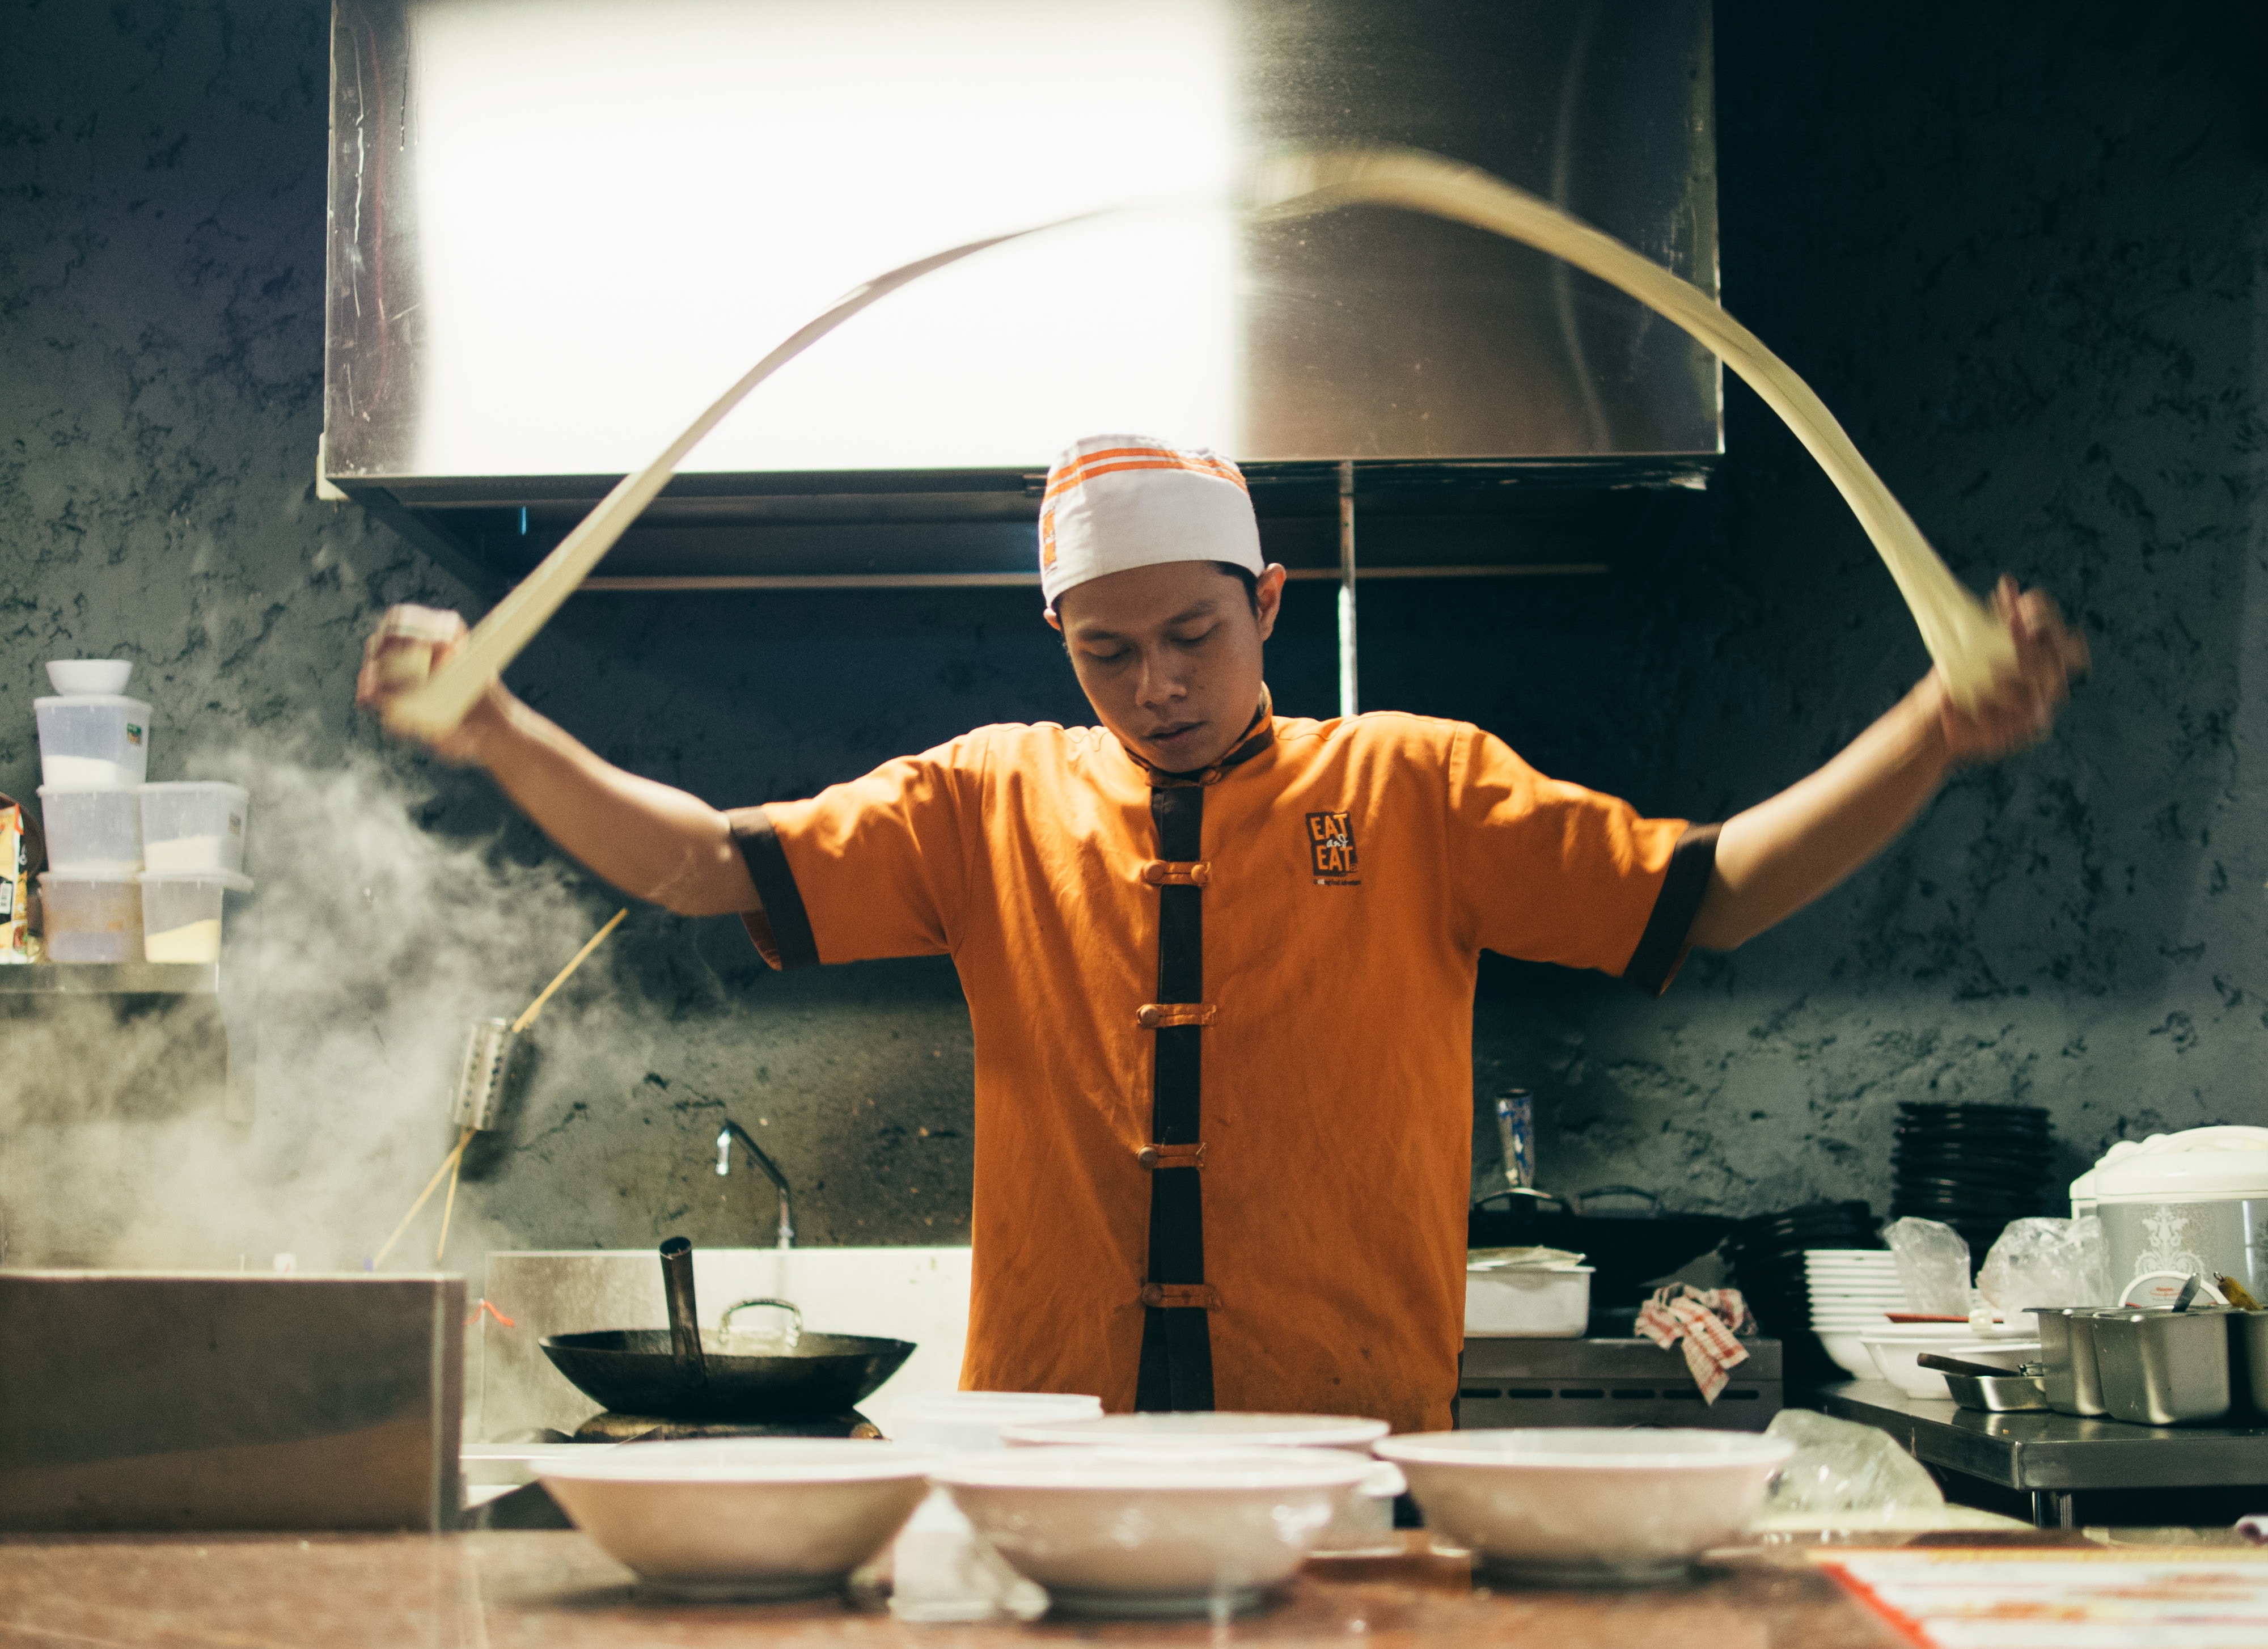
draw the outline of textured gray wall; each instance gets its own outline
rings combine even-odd
[[[2082,621],[2097,666],[2051,745],[1953,784],[1903,842],[1841,891],[1727,958],[1697,960],[1661,1005],[1623,1004],[1593,987],[1522,975],[1528,1000],[1499,1014],[1483,1064],[1507,1078],[1546,1067],[1543,1159],[1552,1184],[1631,1179],[1690,1205],[1756,1211],[1821,1193],[1887,1200],[1889,1130],[1898,1099],[2017,1101],[2052,1109],[2066,1175],[2115,1137],[2217,1121],[2268,1123],[2258,1074],[2268,1019],[2263,935],[2264,675],[2264,254],[2268,254],[2268,145],[2261,129],[2262,38],[2257,7],[2059,7],[2051,28],[2021,7],[1898,11],[1725,4],[1719,9],[1720,166],[1727,301],[1819,389],[1921,525],[1973,585],[2005,569],[2055,590]],[[1649,605],[1649,695],[1675,715],[1644,799],[1719,814],[1786,784],[1847,740],[1924,666],[1912,628],[1846,512],[1792,439],[1745,392],[1733,398],[1719,542],[1705,563],[1662,568]]]
[[[2245,107],[2258,47],[2228,12],[2066,7],[2052,31],[1972,8],[1958,28],[1728,3],[1719,18],[1725,285],[1733,307],[1819,387],[1917,517],[1972,583],[2004,566],[2058,591],[2086,622],[2099,671],[2046,749],[1956,783],[1904,842],[1849,887],[1729,959],[1698,959],[1660,1005],[1598,981],[1494,962],[1484,972],[1476,1083],[1538,1089],[1546,1183],[1653,1185],[1675,1205],[1749,1211],[1822,1193],[1885,1198],[1890,1109],[1898,1097],[2018,1099],[2053,1107],[2069,1167],[2118,1131],[2264,1117],[2250,1080],[2268,1015],[2256,952],[2267,859],[2249,828],[2262,769],[2261,288],[2268,172]],[[348,707],[357,640],[387,602],[471,598],[385,530],[311,496],[320,386],[325,7],[242,0],[106,6],[12,0],[0,66],[0,789],[26,796],[37,779],[29,702],[45,657],[117,651],[159,705],[158,777],[227,746],[356,772],[430,836],[487,854],[497,920],[541,881],[541,937],[461,1012],[509,1012],[556,964],[554,934],[613,907],[500,809],[485,782],[388,751]],[[809,1240],[914,1242],[965,1236],[969,1142],[968,1025],[944,964],[885,964],[785,978],[762,970],[733,924],[640,913],[544,1028],[544,1060],[507,1140],[484,1145],[460,1213],[479,1243],[547,1246],[764,1235],[764,1197],[705,1168],[718,1114],[759,1126],[799,1186]],[[1925,658],[1873,553],[1799,449],[1737,388],[1724,482],[1675,539],[1645,548],[1612,584],[1366,592],[1366,702],[1478,719],[1546,767],[1666,811],[1719,817],[1822,761],[1921,672]],[[612,757],[725,803],[802,791],[986,719],[1080,717],[1076,687],[1025,593],[703,600],[584,598],[514,673],[522,692]],[[203,1258],[261,1244],[244,1223],[153,1238],[122,1215],[72,1226],[22,1129],[0,1140],[8,1260]],[[291,1211],[273,1244],[345,1264],[372,1247],[371,1211],[327,1219],[287,1142],[320,1101],[269,1069],[252,1136],[191,1117]],[[404,1206],[448,1140],[431,1082],[356,1101],[335,1135],[385,1212]],[[1329,710],[1328,602],[1301,591],[1270,666],[1285,710]],[[131,1202],[166,1173],[128,1151],[103,1168],[111,1201]],[[291,845],[261,838],[271,886]]]

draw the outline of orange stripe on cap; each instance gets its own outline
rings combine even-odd
[[[1222,460],[1194,457],[1160,447],[1122,447],[1086,454],[1049,478],[1042,498],[1052,498],[1073,490],[1084,482],[1108,474],[1146,469],[1179,469],[1230,482],[1241,490],[1247,490],[1245,481],[1234,467]]]
[[[1157,447],[1119,447],[1084,454],[1060,466],[1051,480],[1051,485],[1075,482],[1091,469],[1127,460],[1149,461],[1208,473],[1242,484],[1241,475],[1233,464],[1220,459]]]

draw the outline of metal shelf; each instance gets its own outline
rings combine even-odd
[[[37,963],[0,967],[0,995],[89,997],[129,995],[218,995],[219,968],[217,963],[181,964],[124,963],[115,964]]]

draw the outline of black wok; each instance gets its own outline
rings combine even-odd
[[[613,1412],[677,1420],[754,1423],[779,1418],[836,1415],[850,1410],[889,1378],[916,1349],[912,1343],[884,1338],[806,1332],[790,1352],[763,1336],[703,1330],[701,1337],[706,1380],[690,1387],[679,1373],[669,1329],[594,1331],[544,1337],[539,1343],[556,1368],[582,1391]]]
[[[799,1332],[791,1339],[721,1330],[698,1330],[689,1242],[673,1237],[660,1249],[671,1328],[662,1329],[600,1330],[542,1337],[538,1343],[556,1369],[579,1389],[614,1413],[682,1421],[754,1424],[789,1418],[841,1415],[880,1386],[917,1349],[912,1343],[886,1338]],[[745,1302],[785,1306],[785,1301]]]

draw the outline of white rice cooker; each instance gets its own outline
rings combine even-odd
[[[2232,1277],[2257,1299],[2268,1299],[2268,1129],[2228,1125],[2119,1143],[2072,1187],[2074,1218],[2091,1211],[2102,1220],[2111,1280],[2124,1301],[2142,1306],[2171,1306],[2187,1276]]]

